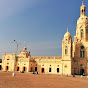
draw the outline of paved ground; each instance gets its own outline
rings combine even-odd
[[[55,75],[39,75],[35,74],[23,73],[16,73],[16,76],[14,77],[12,77],[12,73],[10,72],[0,72],[0,88],[88,88],[88,78],[82,78],[68,77],[61,76]]]

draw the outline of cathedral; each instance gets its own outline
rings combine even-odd
[[[17,72],[36,72],[48,74],[54,74],[67,75],[78,74],[82,75],[83,74],[88,75],[88,53],[87,55],[88,51],[88,17],[86,15],[86,5],[85,7],[84,2],[82,2],[82,6],[80,8],[80,16],[77,21],[76,34],[74,37],[74,41],[72,43],[72,38],[70,33],[69,32],[67,28],[67,31],[64,36],[62,42],[62,57],[60,56],[31,56],[30,54],[30,50],[28,53],[26,46],[23,48],[23,51],[19,51],[19,53],[17,56],[14,52],[14,54],[8,54],[4,53],[3,56],[2,63],[0,63],[0,70],[3,71],[13,71],[15,70]]]

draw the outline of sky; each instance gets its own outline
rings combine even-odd
[[[16,52],[16,44],[14,41],[15,39],[17,42],[17,43],[21,43],[19,46],[18,51],[18,53],[20,49],[22,51],[25,45],[24,40],[26,43],[27,50],[31,52],[31,56],[62,56],[62,40],[67,30],[67,26],[72,37],[73,38],[76,32],[76,22],[80,15],[80,7],[82,4],[82,0],[0,0],[0,58],[2,58],[3,53],[9,53],[14,54],[12,53]],[[88,4],[87,0],[84,0],[84,4],[86,5],[87,10],[86,12],[88,17]]]

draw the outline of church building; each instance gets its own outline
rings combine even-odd
[[[67,27],[67,31],[64,36],[62,42],[62,57],[60,56],[31,56],[30,54],[30,50],[28,53],[27,50],[26,45],[21,53],[21,51],[20,50],[18,55],[17,56],[14,52],[14,54],[5,54],[4,52],[3,56],[2,63],[0,63],[1,70],[4,71],[14,71],[14,67],[15,69],[15,71],[20,72],[18,71],[31,72],[36,72],[48,74],[54,74],[67,75],[78,74],[82,75],[83,74],[88,75],[88,17],[86,15],[86,5],[85,7],[84,2],[82,2],[82,6],[80,8],[80,16],[77,21],[76,34],[74,37],[74,41],[72,43],[72,38],[70,33],[69,32]]]

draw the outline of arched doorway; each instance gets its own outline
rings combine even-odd
[[[9,70],[9,66],[6,66],[6,70]]]
[[[40,69],[42,70],[42,73],[44,73],[44,68]]]
[[[1,71],[2,67],[0,64],[0,69]]]
[[[26,67],[23,67],[23,71],[26,71]]]
[[[80,75],[83,75],[84,71],[84,69],[81,69],[80,71]]]
[[[19,71],[19,67],[17,67],[17,71]]]

